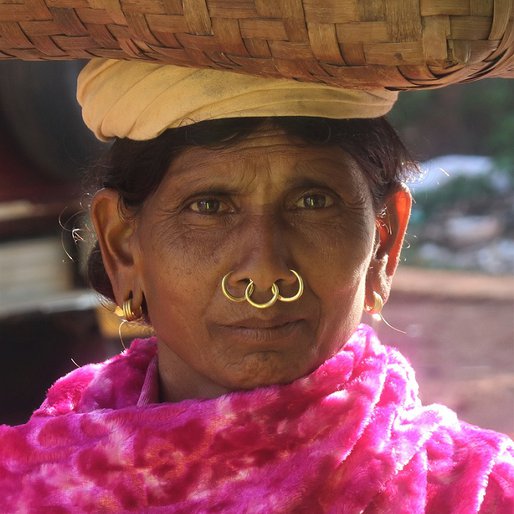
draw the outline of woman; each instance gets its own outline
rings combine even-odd
[[[25,426],[1,428],[0,504],[3,511],[36,512],[395,512],[511,512],[514,507],[514,471],[512,442],[502,435],[460,423],[452,412],[440,406],[421,407],[411,367],[395,350],[381,346],[370,328],[359,324],[363,309],[378,315],[389,294],[409,216],[411,198],[403,183],[412,165],[393,131],[381,117],[396,97],[392,92],[347,92],[331,88],[155,65],[98,61],[87,65],[78,87],[85,120],[100,138],[117,137],[108,160],[100,166],[102,187],[92,200],[91,213],[99,242],[89,261],[93,287],[120,306],[127,320],[140,319],[154,327],[155,338],[134,341],[128,351],[104,363],[78,369],[52,386],[44,403]]]

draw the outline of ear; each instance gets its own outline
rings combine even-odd
[[[123,302],[132,294],[135,305],[141,305],[142,297],[142,292],[137,283],[133,256],[135,223],[133,219],[123,216],[119,203],[119,194],[111,189],[102,189],[96,193],[91,206],[91,218],[95,228],[104,266],[111,283],[117,305],[121,306]]]
[[[373,291],[378,292],[385,303],[388,299],[394,274],[398,264],[411,210],[412,198],[409,190],[405,185],[401,185],[388,197],[385,203],[384,215],[377,217],[376,222],[377,227],[375,248],[368,272],[366,286],[366,304],[370,306],[374,304]]]

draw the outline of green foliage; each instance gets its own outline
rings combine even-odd
[[[491,153],[494,157],[497,164],[501,169],[510,170],[510,175],[514,177],[514,112],[512,114],[498,120],[496,129],[491,131],[488,138],[488,144],[491,149]]]
[[[496,193],[492,185],[489,177],[485,176],[471,177],[457,176],[436,190],[422,192],[415,196],[416,208],[420,212],[418,215],[426,219],[433,217],[438,212],[454,208],[459,208],[470,211],[488,204],[490,200]]]
[[[439,155],[450,154],[486,155],[493,157],[502,168],[514,168],[514,80],[504,79],[488,79],[439,89],[407,92],[401,93],[399,100],[389,118],[416,157],[425,160]]]

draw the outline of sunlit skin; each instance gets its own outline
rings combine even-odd
[[[92,211],[106,267],[119,305],[133,292],[135,302],[146,300],[148,315],[158,340],[158,357],[162,401],[216,397],[229,391],[289,382],[307,374],[337,352],[359,324],[365,302],[372,304],[373,289],[386,298],[397,261],[410,206],[410,196],[403,190],[396,193],[387,203],[390,214],[387,230],[379,230],[369,187],[357,163],[340,148],[308,145],[266,126],[236,145],[222,149],[190,148],[175,159],[157,190],[132,219],[118,216],[116,192],[104,190],[97,194]],[[231,293],[241,297],[250,277],[256,285],[252,298],[261,303],[270,299],[272,283],[277,284],[283,297],[296,293],[298,285],[291,268],[304,278],[303,296],[294,303],[277,302],[268,309],[259,310],[246,303],[232,303],[222,294],[221,281],[226,272],[233,271],[227,283]]]

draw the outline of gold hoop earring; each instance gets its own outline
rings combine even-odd
[[[251,299],[251,295],[254,290],[254,283],[250,278],[250,282],[247,286],[245,290],[245,298],[249,304],[256,308],[263,309],[270,307],[275,304],[279,296],[279,289],[277,285],[273,283],[271,288],[272,294],[272,298],[268,301],[262,304],[255,302]]]
[[[143,315],[142,307],[138,306],[134,312],[132,304],[133,299],[131,295],[127,300],[124,301],[121,308],[119,307],[116,308],[115,313],[126,321],[131,322],[141,319]]]
[[[372,307],[365,305],[364,310],[371,315],[373,319],[378,320],[382,319],[381,313],[384,305],[383,299],[382,299],[381,295],[374,291],[373,290],[373,295],[374,303]]]
[[[293,302],[300,298],[302,296],[304,289],[304,285],[303,280],[299,274],[295,270],[291,269],[289,270],[296,276],[298,283],[298,290],[296,294],[292,296],[288,297],[284,297],[279,294],[278,296],[278,300],[284,302]]]
[[[246,296],[244,295],[240,297],[237,297],[233,295],[228,291],[226,286],[226,282],[231,274],[234,272],[230,271],[222,278],[221,286],[222,290],[223,293],[226,298],[233,302],[239,303],[244,301],[246,300]],[[252,284],[252,289],[250,293],[250,295],[252,294],[253,290],[253,283],[250,281]],[[248,287],[251,284],[248,284],[247,289]]]

